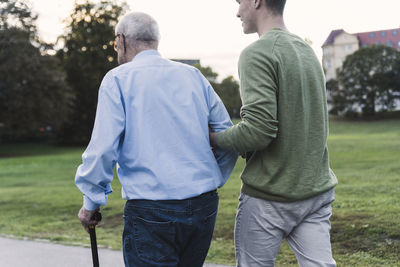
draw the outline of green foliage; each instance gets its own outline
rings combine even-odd
[[[89,140],[94,121],[97,101],[97,94],[102,79],[106,72],[117,66],[117,55],[113,48],[113,43],[115,35],[114,30],[120,16],[128,8],[125,3],[119,4],[114,1],[107,1],[95,2],[85,1],[84,3],[76,2],[74,9],[67,21],[68,25],[67,32],[64,36],[60,37],[60,42],[64,43],[64,48],[58,51],[57,55],[62,61],[65,70],[67,74],[67,80],[73,89],[76,96],[73,113],[64,127],[63,134],[60,138],[62,142],[71,143],[79,143],[84,144]]]
[[[339,266],[347,267],[360,266],[399,266],[400,244],[399,230],[400,226],[400,167],[398,163],[400,142],[400,119],[373,122],[333,121],[330,125],[331,134],[328,141],[332,168],[339,179],[333,210],[331,236],[334,257]],[[0,190],[1,200],[0,233],[4,235],[10,234],[20,237],[47,239],[59,243],[89,245],[90,241],[77,218],[77,213],[82,204],[82,195],[72,182],[84,148],[68,148],[23,144],[25,145],[0,145]],[[235,218],[241,184],[240,174],[245,164],[244,159],[239,159],[233,173],[223,188],[219,189],[220,205],[213,240],[206,261],[217,263],[235,265],[233,235]],[[116,176],[112,184],[114,191],[110,196],[106,207],[102,208],[103,219],[97,230],[99,245],[120,250],[123,222],[122,217],[124,201],[120,194],[121,188]],[[276,266],[298,266],[294,255],[287,243],[283,243],[277,258]]]
[[[203,75],[210,83],[213,87],[216,82],[218,75],[217,73],[213,71],[211,67],[207,66],[203,66],[200,64],[195,64],[194,67],[195,67],[200,70],[200,71]]]
[[[344,90],[339,90],[339,85],[337,80],[333,79],[332,79],[328,81],[327,80],[326,87],[328,98],[328,103],[331,107],[329,111],[331,114],[335,115],[339,115],[341,111],[345,110],[346,108],[346,98],[344,94]]]
[[[48,136],[59,130],[68,114],[73,96],[65,80],[65,76],[59,66],[58,60],[53,57],[41,55],[40,49],[32,43],[36,37],[35,16],[32,16],[28,6],[22,1],[1,1],[0,5],[5,8],[1,9],[0,28],[0,140],[5,141],[30,140]]]
[[[27,1],[17,0],[0,0],[0,30],[3,30],[13,28],[17,28],[27,32],[33,36],[35,35],[37,30],[35,23],[38,15],[33,13]]]
[[[208,66],[206,67],[202,66],[199,64],[195,64],[195,67],[199,69],[200,71],[209,82],[221,99],[225,106],[231,118],[236,118],[240,117],[241,101],[239,91],[239,85],[237,81],[231,76],[226,77],[220,84],[217,81],[218,74],[212,70],[212,68]]]
[[[341,69],[338,73],[338,82],[336,85],[332,82],[326,86],[330,88],[334,107],[332,111],[335,114],[343,112],[349,115],[357,113],[361,111],[363,116],[369,116],[373,115],[378,111],[393,111],[396,107],[396,99],[400,99],[400,86],[396,83],[400,74],[400,68],[398,67],[400,60],[400,52],[390,47],[381,45],[375,45],[362,48],[346,58]]]
[[[215,84],[214,88],[216,92],[220,97],[224,104],[229,114],[232,118],[239,118],[240,116],[241,100],[239,92],[239,85],[237,81],[231,76],[229,76],[224,79],[223,79],[221,83]]]

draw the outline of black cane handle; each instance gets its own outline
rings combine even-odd
[[[100,212],[98,211],[97,211],[92,215],[91,220],[97,220],[95,221],[100,222],[102,220],[102,216]]]

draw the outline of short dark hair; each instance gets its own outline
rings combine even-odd
[[[267,8],[269,9],[275,14],[283,15],[283,11],[286,3],[286,0],[265,0],[266,2]]]

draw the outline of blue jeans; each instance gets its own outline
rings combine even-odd
[[[130,200],[126,202],[124,213],[123,252],[124,256],[125,266],[130,267],[174,266],[185,267],[201,267],[206,257],[211,241],[216,219],[219,198],[216,191],[212,191],[193,198],[182,200],[163,200],[159,201],[145,200]]]

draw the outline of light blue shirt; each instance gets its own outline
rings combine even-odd
[[[82,157],[82,164],[78,167],[74,183],[84,195],[84,207],[89,210],[94,210],[106,204],[108,194],[113,193],[110,184],[113,178],[113,168],[117,164],[117,172],[122,188],[122,198],[129,199],[169,200],[190,198],[223,186],[233,169],[237,159],[237,153],[217,149],[217,159],[211,149],[209,139],[209,126],[215,133],[229,128],[232,124],[224,105],[209,83],[196,68],[183,64],[164,59],[154,50],[145,50],[135,56],[132,61],[114,68],[105,75],[100,87],[95,122],[90,142]]]

